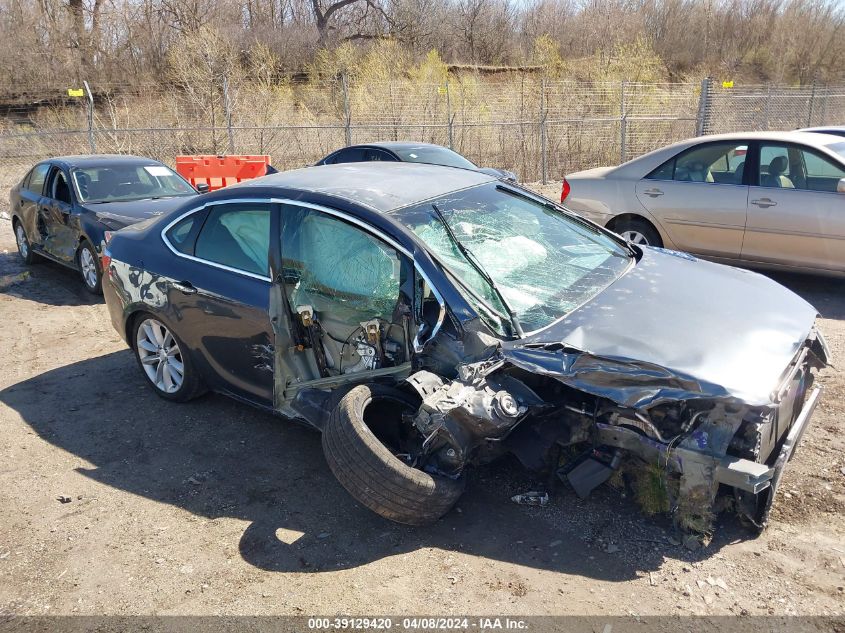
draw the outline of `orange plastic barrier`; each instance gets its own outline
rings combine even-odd
[[[265,175],[267,168],[271,163],[269,155],[234,155],[230,156],[218,155],[176,156],[176,171],[185,178],[194,186],[204,183],[208,185],[210,192],[235,183]]]

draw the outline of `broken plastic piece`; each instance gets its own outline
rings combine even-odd
[[[547,492],[530,491],[528,492],[512,496],[511,501],[521,505],[538,506],[543,507],[548,505],[549,500],[549,496]]]

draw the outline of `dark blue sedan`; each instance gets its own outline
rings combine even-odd
[[[197,192],[188,182],[168,167],[150,158],[118,155],[82,155],[55,158],[36,164],[10,193],[12,221],[19,253],[28,265],[43,257],[78,270],[87,289],[94,294],[101,293],[102,265],[100,259],[102,247],[106,234],[147,218],[162,214],[182,204],[186,198],[196,196]]]
[[[409,524],[429,523],[447,512],[462,492],[467,468],[511,452],[529,468],[557,472],[582,496],[620,469],[645,461],[652,464],[666,490],[675,485],[680,528],[708,534],[718,492],[730,492],[737,512],[763,528],[782,472],[810,419],[821,391],[812,388],[813,369],[825,366],[829,351],[814,327],[815,308],[766,277],[662,249],[637,246],[524,189],[476,171],[418,164],[369,162],[298,170],[255,179],[187,202],[167,216],[142,222],[115,233],[107,244],[108,276],[103,290],[113,324],[131,347],[146,383],[165,400],[185,401],[212,389],[321,429],[324,453],[335,476],[358,501],[386,518]],[[560,469],[561,448],[578,457]]]

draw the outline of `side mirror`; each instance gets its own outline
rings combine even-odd
[[[845,193],[845,178],[843,178],[838,181],[837,186],[837,192],[841,193]]]
[[[209,185],[206,183],[197,183],[195,187],[198,193],[202,194],[210,192],[209,191]]]

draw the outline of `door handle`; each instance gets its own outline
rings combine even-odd
[[[196,294],[197,290],[190,282],[184,281],[182,282],[173,282],[172,286],[184,294]]]
[[[751,203],[759,207],[764,208],[772,207],[777,205],[776,202],[768,198],[759,198],[761,199],[752,200]]]
[[[664,195],[664,192],[658,189],[648,189],[650,190],[645,190],[643,193],[653,198]]]

